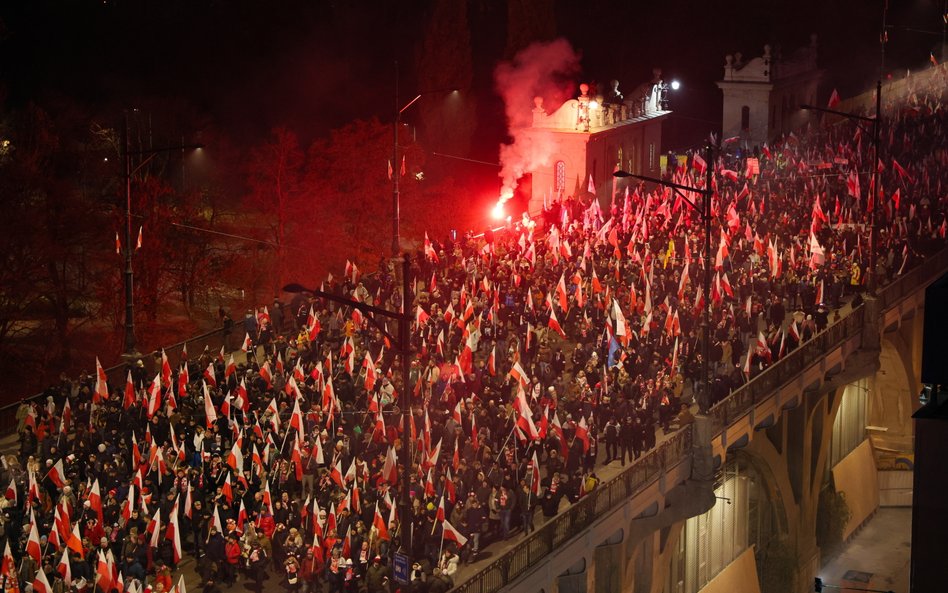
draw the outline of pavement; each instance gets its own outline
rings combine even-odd
[[[843,547],[839,554],[827,562],[818,575],[826,585],[839,585],[841,593],[855,590],[848,587],[908,593],[910,581],[911,533],[912,507],[881,507],[874,515]]]

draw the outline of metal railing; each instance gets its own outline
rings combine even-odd
[[[689,425],[639,459],[615,477],[601,485],[519,542],[501,556],[457,586],[453,591],[457,593],[494,593],[539,563],[556,548],[588,529],[592,522],[610,512],[655,481],[666,471],[680,463],[690,451],[692,440],[692,431]]]
[[[681,431],[562,513],[554,518],[453,589],[451,593],[494,593],[524,574],[528,569],[540,563],[552,550],[588,529],[592,521],[603,516],[640,491],[690,452],[692,433],[690,429]],[[862,332],[865,324],[865,305],[860,305],[844,318],[831,325],[739,388],[708,411],[716,432],[747,413],[755,404],[771,396],[778,389],[846,340]],[[922,264],[895,279],[879,291],[880,313],[892,307],[905,296],[934,281],[948,270],[948,249],[944,249],[925,259]]]
[[[762,372],[709,410],[708,414],[712,419],[714,429],[719,430],[746,414],[756,404],[772,395],[775,391],[846,340],[861,333],[865,324],[865,305],[860,305],[844,318],[830,326]],[[925,260],[919,265],[889,283],[878,292],[881,313],[890,308],[907,295],[932,282],[942,275],[948,267],[948,249],[943,249]]]

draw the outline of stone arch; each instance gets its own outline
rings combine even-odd
[[[885,436],[889,439],[910,438],[913,433],[912,414],[915,410],[918,388],[914,375],[910,348],[900,331],[886,332],[881,340],[880,369],[869,379],[870,401],[867,420],[870,425],[886,428]]]
[[[667,543],[655,562],[660,566],[661,583],[653,582],[652,592],[670,588],[674,591],[680,582],[687,590],[700,590],[731,563],[753,546],[759,551],[760,543],[782,542],[786,539],[787,521],[782,498],[778,496],[779,484],[768,462],[750,452],[754,447],[755,439],[746,447],[730,451],[725,462],[725,475],[715,489],[716,504],[704,514],[673,524],[663,537],[667,537]],[[766,537],[761,538],[761,527],[766,529]],[[772,448],[767,439],[759,439]]]

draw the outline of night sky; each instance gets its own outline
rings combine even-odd
[[[426,78],[416,70],[426,30],[438,1],[376,2],[361,0],[5,0],[0,7],[0,88],[5,87],[7,108],[66,97],[103,114],[145,101],[171,101],[196,113],[203,123],[225,131],[238,143],[254,143],[276,125],[292,127],[306,143],[355,118],[392,119],[394,59],[401,61],[401,97],[410,98]],[[741,51],[749,58],[760,54],[764,42],[794,49],[807,42],[811,32],[819,34],[822,66],[828,70],[823,97],[835,86],[844,97],[870,87],[878,74],[882,0],[845,2],[837,0],[690,2],[511,0],[523,9],[515,12],[503,0],[467,0],[473,77],[467,94],[478,98],[476,138],[466,156],[496,162],[497,144],[504,139],[503,107],[493,88],[493,68],[524,40],[566,37],[581,55],[584,79],[604,83],[616,77],[627,92],[650,77],[651,68],[661,65],[667,78],[680,78],[684,88],[672,98],[671,108],[676,111],[671,144],[695,142],[720,123],[720,95],[712,81],[721,75],[725,53]],[[890,35],[886,71],[924,66],[930,50],[940,48],[943,0],[895,1],[889,13]],[[441,56],[441,70],[450,70],[452,55]]]

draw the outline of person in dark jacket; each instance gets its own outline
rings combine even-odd
[[[375,556],[366,573],[366,584],[368,593],[389,593],[390,571],[389,567],[382,564],[380,556]]]

